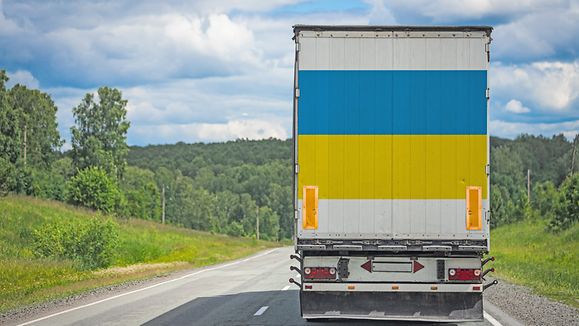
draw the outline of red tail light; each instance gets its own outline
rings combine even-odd
[[[304,278],[307,279],[335,279],[336,277],[336,269],[333,267],[308,267],[304,268]]]
[[[480,280],[481,270],[479,269],[470,269],[454,268],[450,268],[448,271],[448,276],[449,280],[469,281],[472,280]]]

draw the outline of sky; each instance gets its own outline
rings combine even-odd
[[[521,133],[550,135],[562,133],[571,138],[579,132],[579,1],[544,0],[390,0],[345,1],[271,0],[228,0],[161,1],[97,0],[79,1],[45,0],[0,0],[0,69],[5,69],[11,79],[8,86],[19,83],[48,92],[57,104],[59,129],[69,145],[70,128],[74,123],[72,108],[79,104],[84,94],[95,92],[101,85],[119,88],[128,102],[128,118],[132,123],[127,137],[130,145],[227,141],[242,138],[257,139],[273,137],[282,139],[291,138],[293,62],[292,26],[296,24],[461,25],[493,25],[489,79],[491,93],[489,130],[491,135],[512,138]]]

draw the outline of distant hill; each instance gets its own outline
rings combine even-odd
[[[132,146],[129,151],[128,164],[154,171],[161,167],[172,169],[179,169],[185,176],[195,177],[199,168],[209,165],[213,167],[232,167],[247,164],[262,165],[274,161],[279,161],[291,167],[292,140],[265,139],[267,140],[239,140],[220,143],[211,143],[207,144],[201,143],[187,144],[182,142],[168,145],[149,145],[144,147]]]

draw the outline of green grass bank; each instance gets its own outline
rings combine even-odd
[[[579,308],[579,223],[562,233],[554,234],[546,232],[544,221],[525,221],[507,225],[491,230],[491,255],[497,257],[494,266],[498,277],[513,283],[530,287],[537,293]]]
[[[278,246],[276,243],[217,235],[175,227],[138,219],[114,219],[118,226],[117,246],[114,250],[112,267],[105,269],[89,270],[68,259],[38,258],[34,250],[34,233],[41,231],[44,226],[53,223],[107,218],[92,211],[73,207],[59,202],[43,200],[29,197],[8,196],[0,199],[0,313],[19,307],[59,298],[100,287],[164,274],[174,270],[204,266],[242,257],[267,248]]]

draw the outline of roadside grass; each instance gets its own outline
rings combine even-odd
[[[119,243],[115,253],[114,267],[98,270],[87,270],[68,260],[38,258],[33,254],[32,239],[33,231],[47,222],[76,219],[106,218],[92,211],[74,207],[58,202],[18,196],[0,197],[0,313],[24,306],[64,297],[100,287],[166,274],[171,271],[208,265],[239,258],[267,248],[272,248],[281,245],[277,243],[217,235],[136,219],[116,219],[119,226]]]
[[[494,264],[497,276],[513,283],[530,287],[537,293],[579,308],[579,224],[576,223],[573,227],[559,234],[552,234],[545,231],[546,224],[542,221],[526,221],[496,228],[491,231],[491,254],[497,258]]]

